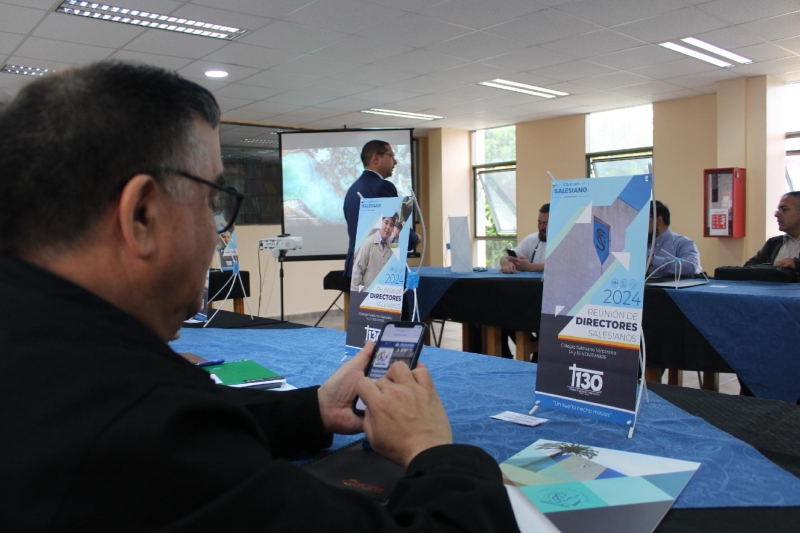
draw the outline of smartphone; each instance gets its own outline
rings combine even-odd
[[[365,370],[365,375],[374,381],[384,376],[392,364],[399,361],[408,365],[411,370],[415,368],[419,357],[427,329],[427,324],[419,322],[387,322],[383,327],[380,333],[370,360]],[[366,406],[358,396],[354,401],[353,409],[356,414],[363,416]]]
[[[510,249],[506,249],[508,256],[516,258],[517,256],[516,252],[514,250]]]

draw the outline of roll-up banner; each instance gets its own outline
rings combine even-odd
[[[351,283],[346,348],[347,355],[354,355],[370,340],[375,340],[385,322],[401,320],[409,234],[411,227],[409,220],[413,199],[409,197],[362,199],[359,214]]]
[[[634,423],[639,363],[639,354],[652,177],[648,175],[552,181],[547,254],[544,278],[537,379],[535,397],[538,406],[554,408],[620,424]]]

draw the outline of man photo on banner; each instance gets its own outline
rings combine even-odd
[[[379,223],[365,240],[355,257],[351,281],[351,291],[359,291],[361,287],[369,287],[392,256],[391,240],[395,227],[396,214],[389,216],[381,217]]]
[[[354,266],[356,236],[361,199],[398,197],[397,188],[389,179],[392,175],[397,162],[394,151],[389,143],[379,140],[371,140],[362,147],[361,160],[364,166],[364,170],[360,177],[351,185],[346,194],[343,207],[349,239],[347,254],[344,270],[344,277],[351,277]],[[408,250],[412,250],[419,244],[419,235],[410,227]],[[351,282],[351,287],[357,285]]]
[[[238,260],[238,249],[235,231],[235,227],[231,227],[230,229],[224,232],[219,235],[219,241],[217,244],[217,251],[221,270],[233,270]]]

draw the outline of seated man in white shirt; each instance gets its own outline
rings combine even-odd
[[[514,274],[520,271],[540,272],[544,270],[546,255],[547,229],[548,225],[550,204],[546,203],[540,208],[537,223],[539,231],[524,238],[515,249],[516,257],[510,256],[502,257],[500,263],[502,273]],[[515,335],[511,329],[502,329],[501,354],[505,359],[513,357],[507,341]],[[532,347],[533,351],[531,361],[535,363],[538,359],[538,341],[534,336]]]
[[[750,259],[746,262],[744,266],[764,264],[787,267],[800,270],[800,230],[800,191],[794,191],[783,195],[774,214],[777,220],[779,230],[786,234],[768,239],[763,247]]]
[[[537,223],[539,232],[526,236],[515,248],[516,257],[508,256],[502,257],[500,261],[500,272],[513,274],[519,271],[539,272],[543,271],[546,258],[547,227],[548,225],[550,204],[546,203],[540,208]]]

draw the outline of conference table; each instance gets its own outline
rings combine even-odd
[[[800,340],[800,284],[709,280],[709,284],[680,289],[646,286],[643,301],[643,327],[648,368],[696,371],[705,372],[704,388],[716,390],[718,372],[735,372],[757,397],[793,402],[800,400],[800,357],[796,357]],[[539,330],[543,284],[541,273],[502,274],[497,271],[456,273],[441,267],[422,267],[419,271],[419,286],[416,291],[420,316],[463,323],[463,350],[500,356],[501,329],[515,330],[517,343],[516,359],[527,359],[530,349],[529,332]]]
[[[660,525],[658,532],[748,532],[758,529],[773,532],[796,532],[800,518],[800,470],[800,407],[785,403],[654,384],[650,388],[649,403],[643,402],[633,439],[627,439],[627,428],[561,411],[541,410],[536,415],[549,420],[539,427],[527,427],[489,418],[503,411],[526,413],[533,404],[537,364],[441,349],[427,346],[421,358],[429,368],[450,419],[455,442],[479,445],[500,463],[539,439],[564,441],[699,462],[700,466]],[[252,359],[286,376],[289,383],[298,387],[320,384],[343,363],[345,332],[294,324],[222,312],[219,321],[207,328],[183,329],[181,339],[171,344],[177,352],[189,351],[207,358]],[[327,454],[362,437],[337,435]]]

